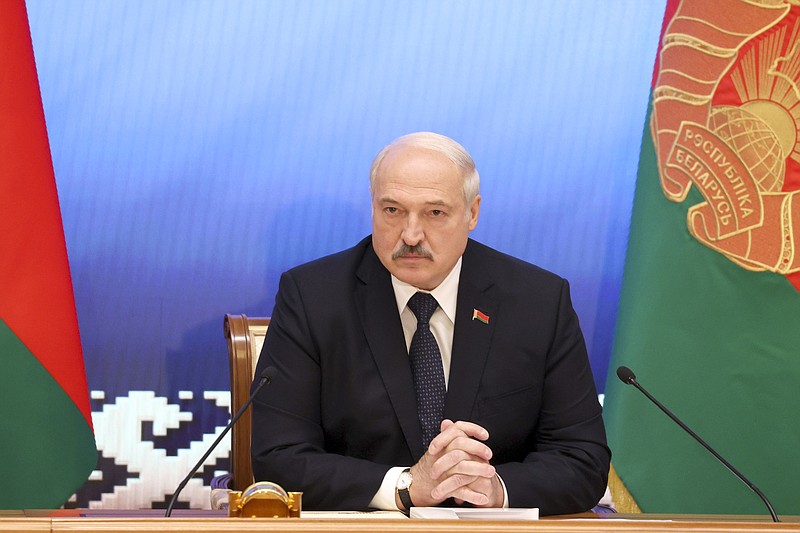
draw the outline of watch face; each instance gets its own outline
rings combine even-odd
[[[408,489],[413,481],[413,477],[410,472],[403,472],[398,479],[397,485],[397,489],[400,490]]]

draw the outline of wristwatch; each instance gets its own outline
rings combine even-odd
[[[407,468],[401,472],[396,485],[396,490],[400,500],[407,513],[414,505],[410,496],[409,490],[413,481],[413,476],[410,471],[410,468]]]

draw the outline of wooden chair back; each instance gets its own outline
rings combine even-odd
[[[257,363],[270,320],[269,318],[250,318],[243,314],[239,315],[226,314],[224,320],[224,331],[228,346],[231,387],[231,414],[236,413],[248,399]],[[234,490],[242,491],[254,482],[250,452],[252,426],[251,411],[247,410],[232,429],[231,446],[231,472],[233,477],[230,488]]]

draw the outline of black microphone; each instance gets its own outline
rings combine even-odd
[[[773,522],[780,522],[772,506],[765,495],[751,482],[730,463],[725,459],[701,438],[675,415],[663,405],[637,382],[636,377],[632,370],[624,366],[620,366],[617,370],[617,374],[620,380],[625,384],[632,385],[642,392],[645,396],[690,435],[735,475],[739,479],[765,503]]]
[[[178,486],[171,499],[166,510],[165,517],[170,517],[174,506],[180,493],[189,481],[199,469],[211,453],[243,414],[253,401],[256,395],[264,385],[269,384],[277,372],[276,367],[270,366],[263,370],[259,376],[259,380],[248,399],[213,443],[202,457]]]

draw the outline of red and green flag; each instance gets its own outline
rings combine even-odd
[[[766,506],[749,489],[633,388],[623,385],[613,373],[619,364],[631,367],[640,382],[767,495],[779,515],[800,515],[800,139],[800,7],[782,0],[670,0],[667,4],[642,147],[610,375],[606,391],[605,415],[615,470],[640,508],[645,512],[767,514]]]
[[[87,385],[64,236],[25,4],[23,0],[6,0],[0,11],[0,176],[0,366],[0,460],[2,464],[0,509],[49,508],[61,506],[86,481],[97,460]]]

